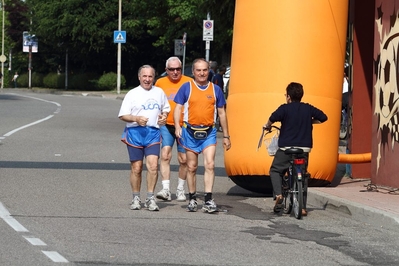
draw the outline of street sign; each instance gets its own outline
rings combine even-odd
[[[182,56],[183,54],[183,49],[184,45],[183,44],[183,40],[181,39],[175,39],[174,42],[175,42],[174,49],[174,55],[178,56]]]
[[[126,31],[114,31],[114,43],[126,43]]]
[[[213,41],[213,34],[214,24],[213,20],[203,20],[203,41]]]

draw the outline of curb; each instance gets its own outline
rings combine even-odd
[[[307,202],[310,206],[327,210],[337,211],[346,215],[358,221],[362,222],[366,224],[370,224],[378,227],[399,232],[399,218],[398,216],[385,211],[379,210],[379,209],[363,205],[319,191],[315,189],[309,188]]]

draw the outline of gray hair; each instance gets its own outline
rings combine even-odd
[[[142,69],[147,68],[151,68],[153,72],[153,73],[155,77],[155,69],[150,65],[144,65],[140,67],[138,71],[138,75],[140,78],[141,71]]]
[[[172,57],[171,57],[166,60],[166,68],[170,67],[169,66],[169,62],[174,61],[178,61],[181,67],[182,63],[181,61],[178,57],[174,56]]]

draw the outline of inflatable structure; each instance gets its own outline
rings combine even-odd
[[[302,101],[307,102],[323,110],[329,118],[327,122],[313,127],[313,148],[310,154],[309,169],[311,175],[310,186],[322,186],[330,184],[335,174],[338,157],[339,135],[343,73],[346,48],[346,38],[348,7],[348,0],[313,0],[301,1],[283,0],[275,1],[253,0],[236,0],[236,5],[230,83],[227,110],[232,147],[229,151],[225,152],[225,166],[228,176],[238,185],[253,192],[271,193],[269,170],[272,160],[264,147],[257,152],[257,147],[262,128],[273,111],[286,101],[284,95],[286,86],[291,82],[298,82],[303,85],[305,93]]]

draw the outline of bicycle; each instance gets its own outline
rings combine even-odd
[[[295,218],[300,219],[302,218],[302,209],[304,209],[307,197],[307,179],[309,178],[309,174],[304,172],[304,166],[306,163],[306,157],[303,149],[292,147],[285,150],[284,153],[291,156],[290,163],[287,172],[287,174],[283,176],[282,184],[283,206],[283,213],[287,214],[291,214],[293,209]],[[264,127],[263,129],[260,141],[258,145],[258,150],[260,146],[264,137],[274,130],[267,131]],[[271,141],[267,141],[270,139],[265,139],[265,143],[266,149],[271,143]],[[279,213],[281,210],[274,208],[274,213]],[[272,127],[279,131],[280,129],[279,127],[273,126]],[[269,154],[274,152],[272,151],[268,151]]]

